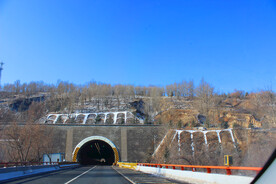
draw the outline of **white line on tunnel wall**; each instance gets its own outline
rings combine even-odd
[[[75,180],[81,176],[85,174],[96,167],[95,165],[94,167],[93,167],[79,175],[65,183],[63,184],[68,184]]]

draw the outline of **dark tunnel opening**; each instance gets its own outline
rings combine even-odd
[[[80,149],[78,153],[77,159],[80,164],[83,165],[112,165],[115,161],[114,151],[113,150],[111,146],[107,143],[103,141],[99,140],[93,140],[84,144]]]

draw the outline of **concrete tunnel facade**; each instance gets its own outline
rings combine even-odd
[[[65,153],[65,160],[70,162],[71,161],[78,161],[84,158],[82,153],[82,149],[88,151],[91,156],[96,154],[95,152],[91,152],[92,148],[90,150],[91,144],[95,151],[100,145],[100,150],[104,149],[114,154],[110,157],[114,157],[114,162],[120,161],[129,162],[145,162],[149,154],[152,154],[164,136],[165,132],[161,131],[162,127],[158,126],[148,125],[132,126],[120,125],[122,126],[114,125],[73,125],[75,126],[49,124],[44,126],[53,127],[54,150],[53,148],[52,152],[57,153]],[[101,159],[96,156],[95,159]]]

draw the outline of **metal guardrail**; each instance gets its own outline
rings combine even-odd
[[[6,163],[0,163],[3,166],[8,166],[0,168],[0,183],[20,178],[37,175],[44,173],[52,172],[60,170],[69,169],[79,167],[79,163],[67,162],[51,162],[51,165],[50,162],[10,162]]]
[[[203,169],[207,169],[206,170],[207,173],[211,173],[212,169],[219,169],[226,170],[226,174],[228,175],[232,175],[231,169],[232,170],[241,170],[252,171],[256,171],[258,175],[258,173],[262,170],[262,167],[246,167],[232,166],[226,167],[228,166],[209,166],[191,165],[184,165],[166,164],[162,164],[144,163],[137,163],[138,166],[146,166],[150,167],[165,168],[169,168],[169,167],[173,169],[180,168],[181,170],[185,170],[185,168],[189,168],[192,169],[193,172],[195,172],[197,168]]]
[[[75,162],[3,162],[1,163],[0,161],[0,168],[2,168],[17,166],[15,167],[20,166],[31,166],[46,165],[60,165],[71,164],[75,164]]]

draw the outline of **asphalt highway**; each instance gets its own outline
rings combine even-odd
[[[131,183],[115,170],[110,166],[91,166],[87,167],[83,167],[67,170],[59,171],[57,172],[30,177],[24,179],[12,181],[7,183],[11,184],[19,183],[26,184],[87,184],[91,183],[96,184],[127,184]]]
[[[173,184],[182,183],[184,182],[175,181],[168,179],[149,174],[144,173],[137,171],[129,169],[125,169],[117,167],[107,166],[87,166],[71,169],[58,171],[46,174],[36,175],[38,176],[32,176],[22,179],[15,180],[5,183],[14,184],[73,184],[120,184],[151,184]]]

